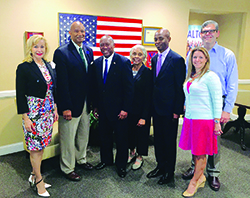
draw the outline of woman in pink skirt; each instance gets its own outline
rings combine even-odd
[[[183,194],[184,197],[192,197],[196,192],[199,187],[204,187],[206,179],[204,172],[206,165],[206,155],[212,155],[217,153],[217,136],[222,134],[220,119],[222,111],[222,93],[221,84],[218,76],[213,72],[209,70],[210,60],[209,55],[206,49],[202,47],[197,47],[192,50],[189,58],[187,80],[184,84],[184,91],[186,99],[185,102],[185,116],[182,130],[179,145],[180,148],[184,150],[190,150],[194,157],[195,163],[195,169],[193,178],[191,180],[187,189]]]

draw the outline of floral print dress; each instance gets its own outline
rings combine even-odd
[[[44,99],[35,97],[33,96],[27,96],[27,100],[29,109],[29,113],[27,113],[27,114],[31,121],[32,121],[34,130],[31,132],[27,131],[24,126],[24,120],[23,122],[24,136],[28,151],[29,150],[35,151],[44,149],[50,142],[51,141],[53,125],[54,121],[54,100],[52,92],[53,88],[53,83],[51,77],[47,68],[44,63],[44,65],[38,65],[38,66],[44,77],[47,83],[47,90],[46,95]]]

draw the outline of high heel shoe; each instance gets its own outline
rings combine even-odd
[[[34,184],[34,189],[39,196],[44,197],[50,197],[50,195],[47,190],[43,193],[39,194],[41,193],[38,193],[37,184],[38,184],[42,181],[44,180],[42,178],[41,180]]]
[[[193,197],[196,192],[197,192],[198,188],[204,187],[205,185],[206,179],[205,177],[201,183],[200,184],[198,179],[195,190],[193,193],[188,193],[187,190],[181,195],[184,197]]]
[[[32,180],[32,177],[36,175],[32,173],[31,174],[28,180],[31,188],[34,188],[34,180]]]
[[[28,180],[30,184],[30,187],[33,188],[34,188],[35,180],[36,179],[32,180],[33,175],[34,176],[36,175],[32,173],[31,174]],[[45,187],[46,189],[51,187],[51,184],[46,183],[44,182]]]

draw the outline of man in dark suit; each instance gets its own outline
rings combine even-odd
[[[128,125],[127,116],[131,108],[133,93],[133,80],[130,61],[126,58],[118,54],[114,53],[114,42],[111,36],[104,35],[100,41],[100,49],[103,55],[103,56],[96,59],[91,67],[93,75],[93,83],[95,83],[95,99],[98,100],[94,103],[98,110],[99,116],[99,131],[101,143],[100,153],[101,157],[101,162],[96,167],[97,170],[102,169],[109,165],[112,165],[114,160],[113,153],[113,133],[114,131],[117,152],[115,162],[118,175],[122,178],[126,176],[126,167],[128,156]]]
[[[86,154],[89,135],[89,106],[88,93],[89,85],[88,66],[93,60],[93,50],[82,44],[85,38],[85,28],[81,22],[77,21],[71,24],[70,33],[71,39],[69,43],[59,47],[55,52],[53,61],[56,63],[58,100],[59,125],[61,156],[60,165],[61,169],[69,180],[78,181],[82,178],[75,172],[75,160],[83,168],[89,170],[93,169],[93,166],[86,161]]]
[[[179,115],[183,112],[184,100],[183,85],[185,78],[185,73],[186,71],[184,59],[169,48],[169,43],[171,39],[170,32],[166,29],[160,29],[155,34],[155,45],[160,52],[152,58],[153,84],[153,118],[154,136],[155,154],[157,163],[157,167],[146,175],[150,178],[161,176],[160,180],[158,182],[160,185],[168,183],[174,179],[174,175],[176,159],[176,142],[178,125]]]

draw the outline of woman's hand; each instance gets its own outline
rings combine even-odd
[[[57,108],[55,108],[54,111],[54,122],[58,121],[59,116],[58,113]]]
[[[222,132],[220,123],[214,123],[214,133],[216,136],[220,136],[223,132]]]
[[[23,113],[24,126],[27,131],[31,132],[35,130],[35,129],[32,122],[29,118],[26,113],[24,115]]]
[[[145,119],[140,119],[137,124],[137,126],[144,126],[146,122]]]

